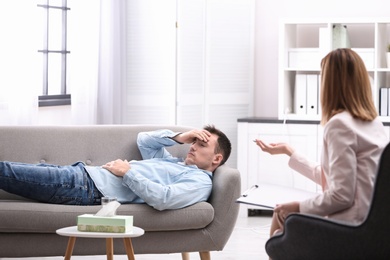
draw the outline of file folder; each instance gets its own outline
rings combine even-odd
[[[307,114],[307,107],[306,109],[307,103],[307,99],[306,94],[307,96],[306,78],[306,74],[296,74],[295,82],[294,95],[294,109],[296,114]]]
[[[389,100],[388,93],[388,88],[383,87],[381,88],[380,89],[380,97],[379,112],[380,116],[387,116],[388,114],[388,98]]]
[[[386,103],[387,101],[386,105],[387,103],[387,110],[388,108],[387,112],[387,116],[389,116],[390,114],[390,103],[389,105],[390,99],[390,89],[389,88],[385,88],[387,89],[387,94],[388,92]]]
[[[307,114],[310,115],[317,115],[318,113],[318,78],[317,74],[307,74]]]

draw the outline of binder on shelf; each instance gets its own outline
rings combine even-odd
[[[379,112],[380,116],[387,116],[389,111],[388,105],[389,93],[388,88],[384,87],[381,87],[380,90],[380,95],[379,108]]]
[[[264,184],[254,185],[242,194],[235,202],[240,203],[257,206],[269,209],[273,209],[277,204],[280,204],[295,201],[302,201],[319,195],[319,193],[304,190],[295,188],[278,185],[262,183]]]
[[[294,95],[294,112],[297,114],[307,114],[307,93],[306,78],[306,74],[296,74],[295,82]]]
[[[318,114],[320,115],[322,114],[321,101],[321,75],[318,75]]]
[[[388,93],[386,102],[387,108],[387,114],[385,115],[390,116],[390,89],[387,87],[386,86],[387,91],[387,95]]]
[[[310,115],[317,115],[318,113],[318,78],[317,74],[307,74],[307,114]]]

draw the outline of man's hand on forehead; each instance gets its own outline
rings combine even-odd
[[[197,140],[207,143],[209,141],[211,134],[207,130],[201,129],[195,129],[193,130],[179,134],[173,138],[175,140],[182,143],[192,143]]]
[[[203,128],[201,131],[197,133],[197,135],[194,139],[194,141],[197,140],[204,142],[208,142],[211,135],[207,130],[203,130]]]

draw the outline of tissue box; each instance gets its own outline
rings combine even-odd
[[[119,215],[108,217],[96,216],[92,214],[84,214],[77,217],[77,223],[78,231],[87,232],[100,232],[121,233],[132,232],[133,222],[133,216],[127,216]]]

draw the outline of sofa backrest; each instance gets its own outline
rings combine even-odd
[[[78,161],[82,161],[88,165],[102,165],[109,161],[117,159],[138,160],[142,158],[136,144],[137,134],[143,131],[151,131],[159,129],[170,129],[176,132],[184,132],[193,128],[182,126],[152,125],[89,125],[87,126],[0,126],[0,161],[10,161],[30,163],[43,163],[63,165],[71,164]],[[167,148],[173,155],[177,157],[185,157],[189,149],[189,145],[178,145]],[[0,198],[3,198],[4,192],[0,190]]]
[[[166,128],[181,132],[192,129],[188,127],[172,126],[142,125],[94,125],[92,126],[0,126],[0,161],[11,161],[31,163],[44,163],[64,165],[71,164],[78,161],[82,161],[89,165],[101,165],[111,160],[118,159],[125,159],[129,160],[133,159],[140,160],[141,156],[136,144],[137,134],[142,131],[149,131]],[[168,148],[174,156],[185,157],[189,147],[186,145],[179,145]]]

